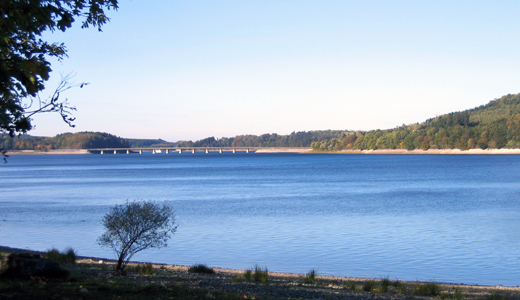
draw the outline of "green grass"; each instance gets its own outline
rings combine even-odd
[[[437,283],[433,282],[428,282],[430,283],[416,283],[413,287],[412,291],[413,295],[424,296],[436,296],[440,295],[440,287]]]
[[[305,275],[304,279],[304,283],[309,284],[314,284],[316,280],[317,270],[318,269],[312,269]]]
[[[70,247],[66,249],[64,253],[65,257],[65,260],[67,264],[74,264],[76,263],[77,255],[75,251],[72,247]]]
[[[394,282],[393,285],[397,290],[398,293],[404,295],[408,294],[407,293],[407,287],[405,283],[399,280],[398,280]]]
[[[357,286],[354,282],[350,281],[347,281],[346,285],[345,283],[345,288],[349,290],[355,291],[359,290],[358,284]]]
[[[252,270],[249,269],[245,271],[243,275],[246,280],[249,281],[252,279]]]
[[[512,298],[509,298],[509,297],[498,294],[495,293],[495,294],[490,295],[484,298],[486,300],[508,300]]]
[[[145,263],[143,264],[137,264],[134,266],[127,266],[125,269],[126,272],[131,272],[139,274],[139,273],[147,275],[153,275],[154,273],[154,268],[152,264],[150,263]]]
[[[382,293],[386,293],[391,285],[391,281],[390,281],[389,277],[385,277],[387,278],[382,278],[379,288],[379,292]]]
[[[71,264],[75,264],[77,256],[75,250],[70,247],[61,252],[55,248],[49,249],[44,255],[45,258],[58,262],[60,265]]]
[[[366,281],[363,286],[363,291],[368,292],[372,292],[374,289],[376,285],[376,282],[373,280],[368,280],[370,281]]]
[[[265,284],[268,283],[269,276],[267,267],[263,268],[262,268],[257,265],[255,265],[253,277],[254,281]]]
[[[215,274],[215,273],[214,269],[204,264],[195,264],[194,266],[190,267],[188,271],[192,273],[205,274]]]

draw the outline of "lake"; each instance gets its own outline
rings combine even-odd
[[[185,265],[201,263],[216,267],[246,269],[258,264],[272,271],[305,273],[314,267],[322,275],[400,279],[472,284],[518,286],[520,282],[520,156],[510,155],[369,155],[201,153],[163,154],[101,155],[40,155],[10,156],[7,164],[0,164],[0,245],[38,250],[73,247],[79,255],[114,258],[113,253],[98,246],[96,240],[102,233],[101,219],[113,205],[136,199],[165,201],[175,209],[179,227],[167,248],[146,250],[135,256],[133,260]]]

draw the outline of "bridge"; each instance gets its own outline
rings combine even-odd
[[[180,154],[185,153],[192,153],[201,152],[205,153],[216,152],[220,153],[227,152],[237,153],[238,152],[244,152],[246,153],[255,152],[261,149],[267,152],[299,152],[308,151],[310,148],[289,147],[291,148],[279,147],[145,147],[143,148],[107,148],[87,149],[88,152],[94,154],[126,154],[137,153],[142,154],[146,152],[150,152],[154,154],[163,153],[167,154],[175,152]],[[280,151],[275,151],[275,149],[287,149]]]

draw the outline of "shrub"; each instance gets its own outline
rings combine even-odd
[[[45,255],[47,259],[55,261],[62,265],[67,264],[75,264],[76,262],[76,254],[74,249],[70,247],[63,252],[63,253],[58,250],[55,248],[53,248],[47,251]]]
[[[264,284],[268,282],[269,275],[268,274],[268,270],[266,266],[264,269],[263,269],[257,265],[256,265],[254,270],[254,274],[253,275],[254,281],[261,283],[265,283]]]
[[[46,253],[46,257],[47,259],[55,261],[61,264],[64,260],[62,257],[63,255],[55,248],[51,248],[53,249],[49,249]]]
[[[407,288],[406,284],[399,280],[396,280],[393,285],[398,291],[398,293],[405,295],[407,292]]]
[[[317,274],[317,270],[315,269],[311,269],[307,274],[304,279],[304,282],[308,284],[314,284],[315,282],[315,278]]]
[[[414,295],[425,296],[436,296],[440,294],[440,287],[437,283],[433,282],[429,282],[431,283],[418,283],[414,285],[413,289],[413,293]]]
[[[510,298],[496,293],[491,295],[490,295],[486,297],[485,296],[485,300],[509,300]]]
[[[363,291],[369,292],[373,291],[373,288],[374,290],[376,284],[374,280],[368,280],[370,281],[366,281],[363,286]]]
[[[389,277],[388,277],[381,279],[381,282],[379,290],[381,293],[385,293],[387,292],[390,285],[391,285],[391,281],[390,281]]]
[[[462,291],[460,288],[456,288],[452,296],[452,299],[455,300],[463,300],[464,298]]]
[[[213,274],[215,273],[213,269],[204,264],[195,264],[195,265],[189,268],[188,271],[192,273],[207,274]]]
[[[358,286],[353,282],[351,281],[347,281],[347,284],[346,282],[345,288],[349,290],[356,291],[358,290]]]
[[[152,264],[150,263],[147,263],[143,264],[142,268],[142,272],[147,275],[152,275],[154,272],[154,268]]]
[[[252,278],[252,270],[249,269],[245,271],[244,275],[243,275],[246,280],[250,281]]]
[[[67,264],[74,264],[76,263],[77,255],[74,249],[70,247],[65,250],[65,259]]]

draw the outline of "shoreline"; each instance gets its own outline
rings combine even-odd
[[[467,150],[453,149],[433,149],[425,150],[417,149],[413,150],[399,149],[387,149],[365,150],[352,150],[326,151],[315,151],[311,148],[283,148],[261,148],[253,153],[286,153],[309,154],[355,154],[378,155],[520,155],[520,149],[471,149]],[[86,149],[65,149],[61,150],[50,150],[46,151],[30,150],[23,150],[7,151],[5,155],[87,155],[92,154]]]
[[[507,290],[520,290],[519,286],[490,285],[476,284],[453,283],[447,282],[435,281],[435,283],[448,286],[459,286],[475,288],[497,288]],[[334,276],[336,275],[317,275],[323,279],[345,281],[355,281],[359,282],[371,280],[381,280],[381,277],[374,278],[366,277]],[[16,248],[4,246],[0,246],[0,253],[5,253],[9,254],[14,253],[20,253],[43,254],[47,252],[43,251],[39,251],[27,249]],[[132,261],[128,262],[128,266],[134,266],[138,264],[150,263],[156,266],[163,266],[174,269],[180,269],[186,271],[191,267],[189,266],[161,263],[138,261]],[[78,255],[77,258],[81,260],[89,261],[93,263],[102,264],[116,264],[118,260],[99,257],[94,257]],[[300,277],[305,276],[305,274],[284,272],[279,272],[269,271],[270,276],[289,278]],[[237,269],[232,269],[221,267],[211,267],[220,273],[235,275],[244,273],[247,270]],[[417,283],[427,283],[429,282],[416,280],[415,281],[409,280],[404,280],[396,279],[410,284]]]

